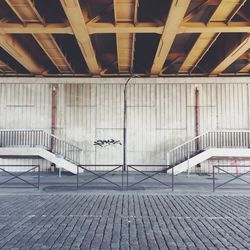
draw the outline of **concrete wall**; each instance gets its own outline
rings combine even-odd
[[[250,129],[249,118],[250,78],[137,78],[131,80],[128,87],[128,163],[139,164],[162,164],[166,162],[166,151],[193,137],[195,133],[195,88],[198,87],[200,94],[200,133],[210,129]],[[49,131],[51,127],[51,94],[52,86],[57,86],[57,125],[56,134],[78,145],[83,148],[82,162],[86,164],[122,164],[122,146],[118,145],[103,148],[92,145],[96,139],[116,139],[122,141],[123,115],[123,88],[126,78],[101,79],[97,78],[47,78],[0,78],[0,128],[41,128]],[[203,164],[206,172],[210,167],[208,163]]]

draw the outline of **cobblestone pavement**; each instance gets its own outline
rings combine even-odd
[[[38,194],[22,194],[0,195],[0,249],[112,249],[116,250],[121,249],[154,249],[250,249],[250,196],[222,195],[185,195],[120,193],[112,194],[88,194],[76,193],[68,194],[56,193],[50,194],[40,193]]]

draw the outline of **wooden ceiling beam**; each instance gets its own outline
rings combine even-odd
[[[212,5],[217,4],[218,4],[220,0],[215,1],[213,0],[205,0],[198,5],[198,6],[193,9],[184,17],[183,21],[186,22],[190,21],[193,17],[209,5],[214,4]]]
[[[210,74],[213,75],[218,75],[222,73],[225,70],[242,55],[250,49],[250,36],[249,34],[245,36],[244,37],[240,43],[234,45],[232,48],[226,55],[217,65],[212,71]]]
[[[242,73],[250,73],[250,63],[249,61],[247,65],[246,65],[242,68],[241,68],[239,72]]]
[[[49,24],[46,25],[38,23],[21,24],[17,23],[10,23],[0,22],[0,34],[73,34],[73,32],[70,26],[66,24],[61,23]]]
[[[221,22],[212,22],[207,24],[200,22],[190,22],[186,23],[182,23],[178,29],[177,34],[192,33],[250,33],[250,22],[231,22],[227,23]],[[90,34],[121,33],[149,33],[162,34],[165,26],[160,26],[156,23],[152,22],[148,23],[138,23],[134,24],[130,23],[122,23],[118,24],[108,23],[90,23],[86,25],[89,33]],[[72,35],[73,33],[72,28],[66,24],[59,23],[57,24],[49,24],[45,25],[41,24],[24,24],[26,25],[15,23],[0,23],[0,34],[68,34]]]
[[[101,69],[97,61],[96,55],[88,31],[80,5],[78,0],[60,0],[62,6],[75,36],[83,56],[91,74],[96,75],[100,74],[101,70]]]
[[[1,47],[11,56],[24,67],[30,72],[35,75],[40,75],[47,74],[47,72],[42,66],[38,65],[36,61],[22,45],[14,38],[10,35],[8,34],[4,34],[6,35],[0,35],[0,47]]]
[[[95,34],[102,33],[100,34],[111,33],[153,33],[162,34],[163,32],[164,26],[160,26],[156,23],[152,22],[134,23],[136,24],[124,22],[126,23],[115,23],[117,24],[109,23],[91,23],[87,25],[88,30],[89,34]]]
[[[212,34],[219,33],[250,33],[250,22],[231,22],[227,23],[221,22],[211,22],[207,24],[206,23],[198,22],[191,22],[187,23],[182,23],[180,26],[178,33],[182,34],[185,33],[214,33]]]
[[[220,22],[220,29],[224,28],[224,31],[228,30],[227,23],[245,2],[247,0],[221,0],[216,9],[210,18],[207,24],[203,23],[196,24],[192,23],[192,24],[188,23],[184,24],[185,28],[180,28],[181,33],[190,31],[190,33],[195,33],[195,31],[200,34],[188,54],[184,61],[179,70],[180,73],[188,73],[192,72],[203,58],[214,43],[218,37],[221,32],[218,28],[218,23],[214,24],[214,22]],[[239,27],[235,28],[231,27],[230,32],[234,29],[235,31],[239,32]]]
[[[32,33],[34,38],[45,53],[58,70],[59,72],[64,73],[72,73],[74,72],[69,62],[58,45],[52,34],[43,34],[39,33],[39,34]],[[29,23],[42,24],[46,25],[45,22],[39,13],[33,1],[31,0],[22,0],[18,2],[18,4],[16,0],[6,0],[9,6],[16,14],[22,23],[26,25]]]
[[[135,33],[133,32],[127,32],[125,33],[116,33],[117,55],[118,68],[120,73],[128,73],[133,71],[134,54],[135,40]],[[114,7],[115,25],[117,28],[117,25],[121,27],[126,27],[123,23],[135,25],[136,22],[137,24],[137,16],[138,0],[114,0]]]
[[[186,13],[188,8],[191,1],[192,0],[173,0],[167,17],[165,25],[157,50],[152,66],[151,70],[151,74],[154,75],[159,75],[161,71],[169,53],[178,32],[179,27]]]
[[[100,12],[100,14],[99,14],[87,22],[88,23],[95,23],[99,22],[102,18],[114,10],[114,5],[113,3],[111,4]]]
[[[9,74],[13,74],[17,72],[9,66],[9,65],[4,62],[5,61],[0,60],[0,73],[7,74],[5,73]]]

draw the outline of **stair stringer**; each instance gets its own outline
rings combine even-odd
[[[18,156],[23,157],[37,156],[49,161],[55,164],[57,168],[63,168],[68,171],[74,174],[77,174],[77,166],[74,164],[62,158],[57,157],[56,155],[50,152],[45,149],[37,147],[32,148],[26,147],[28,148],[10,147],[6,148],[0,148],[0,156],[5,156],[14,157]]]
[[[235,157],[246,158],[250,159],[250,149],[246,148],[210,148],[205,151],[175,166],[174,167],[174,174],[176,175],[180,173],[184,172],[193,167],[213,157],[224,157],[228,158]]]

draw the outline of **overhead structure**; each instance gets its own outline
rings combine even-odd
[[[70,64],[67,60],[65,56],[62,52],[55,40],[52,34],[33,34],[33,36],[40,46],[60,72],[65,74],[74,72]],[[26,25],[32,23],[38,23],[45,24],[45,22],[38,12],[32,0],[23,0],[19,1],[13,0],[6,0],[6,1],[10,7],[15,13],[24,25]]]
[[[242,68],[241,68],[239,72],[244,73],[250,73],[250,61],[249,63]]]
[[[238,58],[250,49],[250,35],[246,35],[239,43],[240,44],[235,44],[234,46],[225,56],[213,70],[211,73],[211,75],[218,75],[220,74],[234,62],[235,62],[237,58]]]
[[[13,36],[8,34],[2,35],[0,33],[0,47],[2,48],[19,63],[25,68],[32,74],[37,75],[42,75],[46,73],[46,71],[42,66],[37,63],[33,57],[29,54],[28,50],[21,45],[19,41],[16,40]]]
[[[249,61],[243,58],[249,50],[248,43],[248,37],[250,33],[250,0],[173,0],[169,1],[161,0],[157,1],[153,0],[111,0],[99,1],[65,0],[46,1],[36,0],[2,0],[0,4],[0,75],[14,74],[53,76],[61,75],[74,76],[129,76],[133,74],[144,76],[193,76],[230,75],[234,74],[249,75]],[[226,48],[223,44],[227,44]]]
[[[214,43],[220,34],[221,33],[201,33],[196,40],[184,61],[179,70],[180,73],[191,73],[209,50],[210,48]],[[227,23],[230,21],[240,8],[246,1],[247,0],[221,0],[217,6],[215,11],[206,24],[207,25],[212,24],[215,22],[220,22]],[[208,2],[207,0],[206,3]]]
[[[167,17],[166,22],[163,33],[160,40],[156,53],[151,70],[151,74],[154,75],[159,75],[162,70],[164,64],[172,46],[176,37],[180,25],[183,19],[191,1],[192,0],[183,0],[181,1],[177,0],[173,0]]]
[[[0,60],[0,73],[5,74],[3,73],[7,74],[10,73],[8,74],[12,74],[16,73],[15,70],[12,69],[9,65],[4,62]]]
[[[118,68],[120,73],[129,73],[133,71],[134,52],[135,46],[135,33],[131,33],[128,32],[124,33],[117,33],[116,36],[117,50]],[[137,16],[138,0],[114,0],[114,8],[115,24],[121,25],[121,27],[125,24],[124,28],[128,23],[133,25],[137,23]]]
[[[101,71],[101,69],[97,61],[96,55],[89,35],[88,32],[79,2],[76,0],[60,0],[66,15],[74,33],[83,56],[86,62],[89,69],[90,73],[94,75],[98,75]]]

